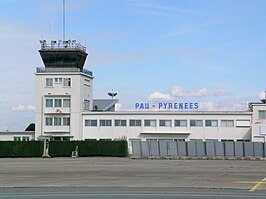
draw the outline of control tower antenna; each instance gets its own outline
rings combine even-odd
[[[63,0],[63,43],[65,40],[65,0]]]

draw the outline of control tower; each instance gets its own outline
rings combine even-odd
[[[62,42],[61,40],[57,41],[53,41],[48,45],[45,40],[40,41],[41,45],[41,49],[39,51],[43,61],[46,68],[72,68],[72,67],[76,68],[83,69],[84,64],[87,56],[88,55],[86,52],[86,48],[78,43],[76,43],[76,40],[70,40]]]
[[[92,111],[93,107],[93,75],[91,71],[84,69],[85,61],[88,54],[86,52],[86,48],[74,40],[60,41],[52,41],[49,43],[44,40],[40,40],[41,47],[39,51],[45,67],[38,67],[36,70],[36,132],[36,139],[67,140],[84,140],[82,130],[82,113]]]

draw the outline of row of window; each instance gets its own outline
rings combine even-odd
[[[29,141],[30,139],[30,137],[26,136],[21,136],[23,137],[18,136],[14,136],[14,141]]]
[[[46,86],[49,87],[53,87],[55,83],[56,84],[63,84],[64,87],[70,87],[71,85],[71,78],[46,78]]]
[[[189,120],[189,123],[190,127],[203,127],[203,120]],[[188,125],[188,121],[186,120],[174,120],[174,126],[177,127],[187,127]],[[223,127],[234,127],[234,120],[221,120],[220,126]],[[159,120],[159,126],[162,127],[172,127],[172,120]],[[205,126],[208,127],[218,127],[218,120],[205,120]],[[144,126],[151,127],[156,127],[157,125],[157,120],[144,120]],[[98,126],[98,120],[85,120],[85,126],[89,126],[96,127]],[[127,120],[114,120],[114,126],[127,126]],[[129,120],[129,126],[142,126],[142,120]],[[112,120],[99,120],[99,125],[102,126],[112,126]]]
[[[70,107],[70,99],[46,99],[45,103],[47,108],[56,107]]]
[[[45,125],[48,126],[70,126],[70,117],[45,117]]]

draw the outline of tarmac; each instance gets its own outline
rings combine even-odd
[[[266,161],[230,160],[182,160],[160,159],[142,159],[99,157],[89,157],[87,158],[0,158],[0,198],[103,198],[108,196],[110,198],[183,198],[215,198],[219,197],[226,198],[266,198]]]

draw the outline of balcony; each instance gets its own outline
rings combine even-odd
[[[52,73],[65,72],[63,73],[72,72],[80,72],[86,74],[90,76],[94,76],[93,75],[92,71],[86,70],[88,69],[83,69],[72,67],[60,68],[62,67],[52,68],[38,67],[37,66],[36,71],[37,74],[42,73]]]

